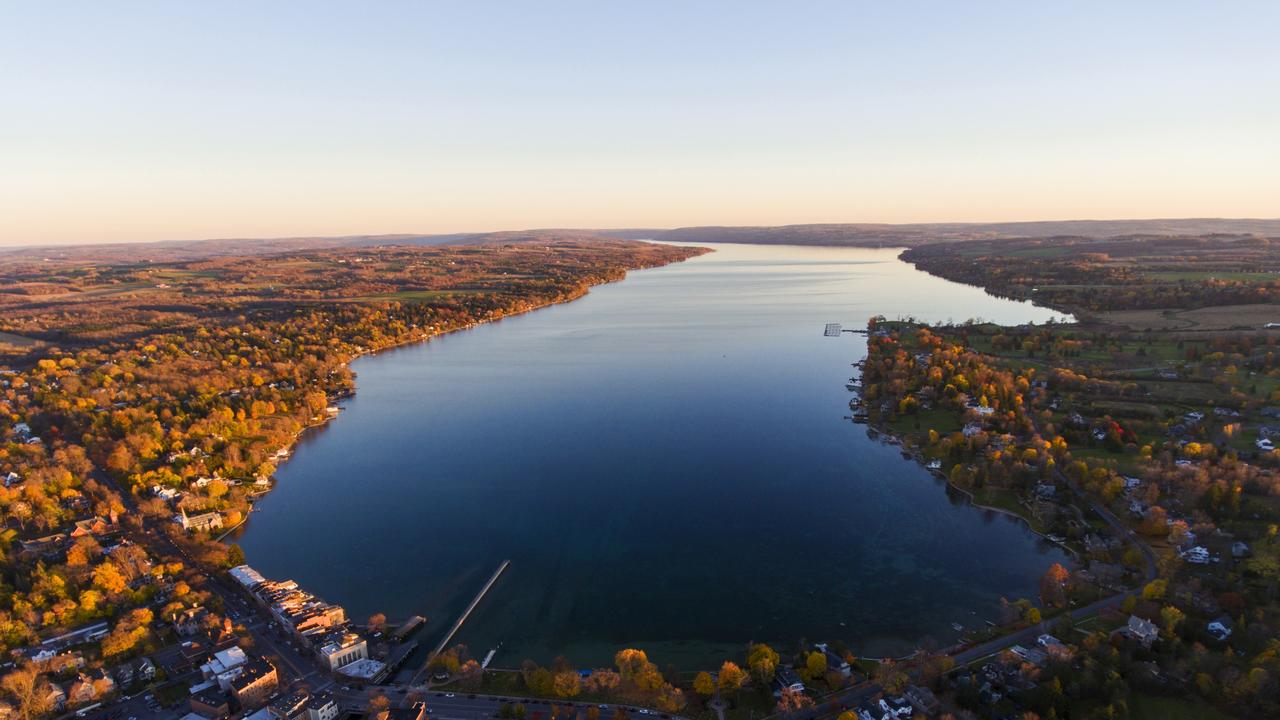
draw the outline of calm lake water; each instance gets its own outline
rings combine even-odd
[[[897,260],[897,250],[716,245],[714,253],[680,264],[638,272],[577,301],[356,361],[357,393],[334,422],[306,436],[239,539],[251,564],[270,578],[292,578],[361,619],[378,610],[395,619],[418,613],[430,618],[424,644],[434,644],[504,559],[513,563],[457,637],[478,656],[501,644],[495,667],[563,654],[582,666],[606,662],[620,646],[642,647],[661,664],[696,668],[739,653],[747,641],[769,641],[789,650],[800,640],[843,640],[870,656],[906,652],[927,635],[946,645],[956,637],[952,622],[975,627],[994,615],[1000,597],[1034,597],[1040,573],[1064,556],[1010,518],[966,506],[922,468],[848,421],[846,382],[866,350],[863,336],[822,337],[827,321],[861,329],[870,316],[1044,322],[1054,313],[928,276]]]

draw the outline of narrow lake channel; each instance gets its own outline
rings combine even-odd
[[[584,299],[355,361],[357,392],[334,422],[305,436],[239,538],[250,564],[270,578],[292,578],[360,620],[379,610],[394,619],[420,613],[430,619],[425,639],[440,636],[504,559],[513,563],[457,636],[478,657],[501,644],[495,668],[565,655],[582,668],[607,662],[621,646],[643,647],[661,666],[700,667],[740,653],[744,643],[844,640],[862,655],[907,653],[926,635],[945,645],[957,638],[952,623],[974,627],[993,617],[1000,598],[1034,597],[1040,573],[1065,556],[1012,519],[965,505],[924,469],[849,421],[847,382],[866,347],[862,335],[822,336],[825,322],[861,329],[871,316],[1043,323],[1056,313],[928,276],[897,260],[897,250],[715,244],[713,253],[595,289]]]

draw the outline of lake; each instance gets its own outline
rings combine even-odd
[[[603,664],[621,647],[642,647],[663,667],[697,668],[740,655],[745,642],[765,640],[789,651],[800,639],[845,641],[860,655],[907,653],[927,636],[946,646],[957,637],[951,623],[975,627],[994,617],[1000,598],[1035,597],[1039,575],[1065,555],[1011,518],[966,505],[926,470],[849,421],[847,382],[866,349],[863,335],[822,336],[825,322],[863,329],[869,317],[1044,322],[1056,313],[929,276],[896,259],[897,250],[715,244],[713,253],[668,267],[640,271],[575,301],[354,361],[358,391],[334,422],[306,434],[239,538],[250,564],[270,578],[292,578],[360,620],[377,611],[397,619],[420,613],[430,620],[425,637],[433,645],[505,558],[513,563],[457,636],[478,657],[499,646],[495,668],[563,654],[580,667]]]

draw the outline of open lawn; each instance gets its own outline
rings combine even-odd
[[[1181,281],[1185,280],[1196,281],[1213,279],[1231,281],[1246,281],[1269,282],[1280,281],[1280,274],[1264,272],[1241,272],[1198,270],[1190,270],[1188,271],[1158,271],[1145,273],[1145,277],[1165,281]]]
[[[1125,326],[1136,330],[1157,329],[1200,331],[1244,329],[1259,330],[1268,322],[1280,322],[1280,305],[1253,304],[1219,306],[1186,310],[1166,309],[1130,310],[1099,313],[1097,319],[1106,323]]]
[[[1230,716],[1198,700],[1186,698],[1175,698],[1135,693],[1129,699],[1130,716],[1136,720],[1230,720]]]

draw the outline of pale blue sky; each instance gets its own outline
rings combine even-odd
[[[458,2],[279,3],[263,2],[25,2],[0,6],[0,243],[482,230],[536,227],[603,227],[826,222],[1280,215],[1280,2],[975,3],[947,2],[487,2]]]

